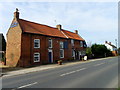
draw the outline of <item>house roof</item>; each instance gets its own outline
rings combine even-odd
[[[115,48],[118,48],[114,45],[109,43],[104,43],[107,44]]]
[[[63,30],[59,30],[58,28],[51,27],[46,25],[40,24],[33,22],[21,19],[18,19],[18,21],[23,31],[23,32],[30,33],[39,34],[51,36],[59,37],[63,38],[67,38],[79,40],[83,40],[84,42],[84,39],[77,34],[66,30],[61,29]]]

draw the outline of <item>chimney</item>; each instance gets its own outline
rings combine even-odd
[[[75,33],[78,34],[78,30],[75,30]]]
[[[111,45],[111,42],[108,43]]]
[[[56,29],[57,27],[59,31],[60,30],[62,29],[62,25],[58,24],[57,26],[56,24]]]
[[[105,43],[108,43],[106,40]]]
[[[16,12],[14,12],[14,18],[19,19],[19,14],[18,10],[19,12],[18,8],[16,8]]]

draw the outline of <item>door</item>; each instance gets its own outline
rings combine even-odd
[[[52,50],[49,50],[48,55],[48,59],[49,63],[52,63],[53,61],[53,57]]]

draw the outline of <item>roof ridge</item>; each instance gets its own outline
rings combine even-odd
[[[52,28],[57,29],[56,27],[52,27],[47,25],[34,22],[28,20],[22,19],[18,19],[21,20],[32,23],[45,26]]]

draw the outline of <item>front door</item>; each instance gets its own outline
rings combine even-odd
[[[53,60],[52,50],[49,50],[48,53],[48,60],[50,64],[51,62],[52,64]]]

